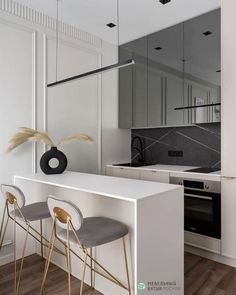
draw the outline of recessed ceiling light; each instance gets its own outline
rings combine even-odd
[[[172,1],[170,0],[159,0],[159,2],[163,4],[166,4]]]
[[[112,23],[108,23],[107,26],[110,28],[116,27],[116,25],[115,24],[111,22]]]
[[[209,31],[205,31],[203,34],[206,36],[208,36],[212,34],[212,32],[208,30]]]
[[[162,47],[156,47],[155,50],[160,51],[158,50],[162,50]]]

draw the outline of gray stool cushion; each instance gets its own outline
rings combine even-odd
[[[51,217],[47,204],[47,202],[38,202],[28,205],[27,205],[21,208],[22,213],[25,218],[29,221],[33,221],[42,220]],[[22,219],[22,215],[20,213],[18,209],[16,211],[16,216],[18,219]],[[14,218],[14,210],[10,213]]]
[[[89,217],[84,219],[82,226],[78,231],[76,231],[78,237],[80,241],[85,247],[89,248],[97,246],[111,242],[121,238],[127,234],[128,234],[128,230],[127,226],[120,222],[115,220],[103,217]],[[57,233],[59,238],[65,241],[67,240],[67,230],[63,229]],[[77,243],[77,241],[73,233],[74,232],[70,232],[69,238],[71,243]]]

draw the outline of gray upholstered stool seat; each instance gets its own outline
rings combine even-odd
[[[51,217],[50,212],[47,205],[47,202],[37,202],[32,204],[24,206],[21,209],[22,214],[20,213],[18,209],[15,210],[15,212],[16,218],[21,219],[23,219],[22,218],[22,215],[29,221],[36,221],[45,219]],[[14,216],[14,210],[10,212],[11,216]]]
[[[81,227],[76,233],[80,240],[83,246],[90,248],[111,242],[121,238],[128,234],[128,227],[122,223],[113,219],[102,217],[90,217],[85,219],[84,217],[83,222]],[[67,240],[67,230],[63,229],[57,232],[57,236],[61,239],[65,241]],[[71,231],[70,234],[69,239],[71,243],[77,244],[78,240],[76,239],[74,234]]]

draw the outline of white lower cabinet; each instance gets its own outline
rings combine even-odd
[[[167,171],[149,170],[141,170],[140,173],[140,179],[142,180],[153,181],[165,183],[169,183],[169,172]]]
[[[106,170],[106,175],[110,176],[126,178],[133,179],[140,179],[140,171],[136,169],[133,169],[121,167],[107,167]]]
[[[127,178],[134,179],[138,179],[142,180],[158,182],[165,183],[169,183],[169,172],[167,171],[149,170],[135,169],[123,167],[106,167],[106,175],[110,176]]]
[[[227,257],[236,259],[236,179],[234,178],[232,179],[228,178],[222,178],[222,183],[221,181],[222,189],[222,196],[221,200],[222,216],[222,255],[227,256]]]

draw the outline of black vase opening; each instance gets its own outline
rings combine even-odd
[[[51,149],[43,154],[40,160],[40,166],[42,171],[46,174],[60,174],[64,172],[67,166],[68,161],[64,153],[58,150],[57,147],[52,147]],[[57,159],[58,161],[58,166],[56,167],[51,167],[49,162],[50,162],[51,159]]]

